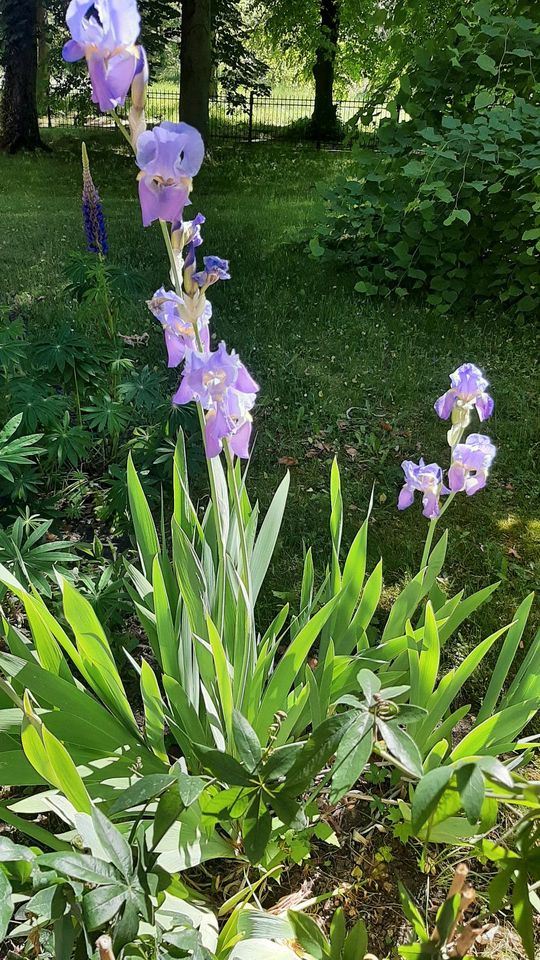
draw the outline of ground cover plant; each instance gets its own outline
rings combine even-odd
[[[446,316],[467,298],[478,302],[495,300],[520,317],[538,310],[538,263],[539,253],[538,134],[540,127],[538,64],[540,49],[536,5],[522,4],[513,12],[506,5],[481,1],[464,7],[444,37],[422,44],[415,52],[415,63],[402,77],[390,114],[380,127],[380,153],[357,151],[358,176],[340,179],[324,191],[325,207],[318,237],[311,244],[316,256],[325,252],[357,268],[359,278],[356,289],[368,297],[393,292],[402,298],[422,289],[436,312]]]
[[[392,791],[394,837],[419,842],[420,863],[425,869],[433,843],[458,846],[498,865],[487,896],[493,911],[510,904],[525,952],[533,957],[534,882],[538,879],[537,792],[523,775],[536,741],[524,731],[539,709],[540,641],[527,631],[533,595],[449,670],[444,649],[497,587],[454,593],[443,577],[449,535],[438,524],[460,500],[477,504],[490,480],[496,450],[490,428],[495,407],[490,385],[475,363],[460,363],[435,405],[446,463],[403,460],[399,510],[413,507],[416,492],[422,497],[424,546],[415,561],[416,574],[382,605],[383,563],[369,562],[368,533],[374,502],[348,548],[344,548],[344,498],[337,460],[330,465],[330,545],[323,563],[317,562],[307,535],[299,587],[270,613],[269,591],[263,592],[286,511],[289,477],[283,478],[265,511],[251,500],[250,438],[263,392],[236,352],[211,340],[216,322],[208,295],[231,280],[228,260],[199,254],[206,235],[203,215],[181,219],[204,153],[200,135],[185,123],[144,130],[145,59],[131,47],[138,14],[133,3],[126,12],[133,70],[121,80],[134,92],[130,131],[117,122],[137,161],[140,209],[145,228],[158,219],[167,258],[147,306],[162,327],[167,365],[177,371],[173,404],[193,404],[200,429],[180,430],[171,448],[173,501],[165,492],[154,517],[144,488],[147,479],[128,456],[126,482],[136,557],[124,556],[126,588],[139,624],[140,649],[115,652],[92,603],[57,570],[62,612],[43,597],[44,581],[2,565],[0,577],[18,617],[2,618],[6,652],[0,653],[0,779],[5,788],[32,788],[28,796],[3,803],[0,817],[39,846],[35,849],[7,840],[2,849],[3,927],[27,948],[92,956],[95,944],[102,956],[260,956],[263,942],[271,956],[292,956],[291,947],[271,941],[296,941],[309,957],[340,956],[347,960],[366,956],[368,932],[360,922],[347,931],[343,913],[336,912],[327,938],[312,918],[283,909],[281,923],[250,910],[249,899],[291,860],[293,835],[308,855],[315,839],[332,842],[332,821],[324,813],[346,798],[368,766]],[[472,921],[465,917],[468,893],[462,882],[440,907],[433,937],[405,889],[402,904],[418,940],[401,948],[402,956],[463,956],[485,928],[482,912]],[[190,885],[194,869],[215,859],[241,865],[244,878],[220,910],[230,918],[219,930],[214,913]],[[92,185],[84,149],[86,231],[101,271],[106,246],[101,201]],[[463,686],[493,649],[497,651],[478,715],[460,701]],[[121,96],[109,77],[108,47],[92,47],[95,94],[108,107]],[[198,504],[187,464],[200,447],[211,495]],[[89,23],[99,39],[103,24],[93,5],[72,29],[79,44]],[[95,298],[107,338],[118,331],[104,296]],[[512,821],[501,836],[493,833],[502,809]],[[36,435],[26,445],[37,456]],[[403,437],[411,451],[413,432]]]

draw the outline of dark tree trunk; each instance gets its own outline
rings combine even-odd
[[[211,0],[182,0],[182,19],[180,65],[180,119],[196,127],[206,143],[208,136],[209,110],[209,102],[212,68],[212,41]]]
[[[313,137],[320,140],[333,139],[336,135],[337,128],[336,107],[333,94],[334,82],[334,70],[340,24],[340,0],[320,0],[320,30],[321,40],[316,52],[316,57],[313,72],[315,83],[315,101],[311,127]]]
[[[0,13],[3,36],[3,51],[4,81],[0,106],[0,148],[13,153],[24,148],[32,150],[43,146],[39,131],[36,98],[37,68],[37,0],[0,0]]]

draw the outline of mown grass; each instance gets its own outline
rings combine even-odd
[[[503,581],[495,599],[463,633],[463,647],[510,618],[517,603],[539,583],[540,536],[538,463],[540,447],[539,412],[538,328],[513,328],[502,313],[480,320],[473,315],[438,318],[422,305],[362,300],[353,290],[355,277],[309,257],[304,246],[316,213],[316,183],[352,166],[349,154],[316,151],[310,147],[254,146],[214,148],[195,184],[192,210],[206,213],[205,251],[230,258],[234,279],[212,290],[215,335],[237,349],[261,384],[250,488],[266,506],[288,463],[292,473],[292,489],[283,535],[272,573],[272,588],[285,595],[293,590],[301,574],[303,545],[313,545],[319,572],[326,561],[328,542],[328,479],[332,457],[338,455],[346,502],[344,540],[348,544],[364,516],[372,488],[375,500],[371,523],[370,561],[384,557],[387,597],[418,568],[426,526],[418,505],[401,515],[395,509],[403,458],[446,461],[445,427],[432,411],[435,398],[446,389],[450,371],[467,359],[486,369],[497,406],[488,430],[500,450],[488,489],[473,498],[459,497],[441,525],[451,527],[445,577],[449,591],[465,587],[469,592],[497,579]],[[3,303],[22,302],[31,329],[76,322],[63,293],[65,261],[70,251],[81,249],[79,147],[76,133],[51,135],[52,154],[0,159],[1,267]],[[141,272],[149,295],[168,278],[159,228],[141,230],[133,162],[113,134],[99,132],[91,137],[91,160],[108,219],[112,258]],[[124,311],[123,333],[151,332],[151,342],[143,362],[158,363],[164,359],[160,332],[141,301]]]

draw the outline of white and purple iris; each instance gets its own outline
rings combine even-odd
[[[484,488],[487,482],[488,474],[496,454],[496,447],[487,436],[479,434],[470,434],[464,443],[457,444],[453,451],[452,463],[448,472],[448,482],[451,492],[465,492],[469,497]]]
[[[139,193],[144,227],[148,226],[158,219],[173,223],[182,220],[183,209],[188,203],[193,177],[198,173],[204,158],[204,144],[201,136],[195,128],[185,123],[174,123],[166,121],[150,130],[140,134],[137,143],[136,162],[140,169],[139,178]]]
[[[472,408],[476,408],[480,421],[484,421],[490,417],[494,408],[494,400],[486,391],[489,384],[478,367],[471,363],[464,363],[450,375],[451,388],[436,401],[435,410],[441,419],[447,419],[452,415],[453,422],[461,421],[466,425],[469,421]]]
[[[177,367],[186,357],[189,352],[198,349],[197,330],[204,351],[208,351],[210,347],[209,321],[212,315],[212,308],[210,303],[203,298],[196,300],[189,298],[184,299],[172,291],[167,291],[162,286],[147,303],[150,310],[163,327],[168,355],[168,364],[169,368]]]
[[[147,58],[143,47],[136,44],[140,31],[140,17],[135,0],[71,0],[66,15],[66,22],[73,38],[63,46],[63,59],[71,63],[86,57],[92,88],[92,99],[103,112],[110,111],[123,104],[136,76],[147,80],[148,72]]]
[[[423,508],[423,515],[429,519],[436,519],[440,512],[440,496],[449,492],[443,485],[443,472],[441,467],[435,463],[426,465],[421,458],[418,465],[411,461],[403,461],[402,466],[405,477],[405,484],[400,493],[398,501],[398,509],[404,510],[413,504],[415,492],[420,492],[422,496]]]
[[[173,398],[173,403],[177,405],[185,404],[194,400],[200,402],[206,412],[205,425],[205,440],[207,456],[212,458],[221,454],[224,439],[228,438],[231,450],[236,455],[242,458],[249,458],[249,444],[252,428],[252,418],[250,412],[254,406],[259,388],[235,352],[229,354],[223,341],[215,352],[198,353],[193,351],[187,355],[182,379],[178,390]]]

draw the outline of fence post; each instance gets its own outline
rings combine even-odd
[[[250,93],[249,112],[248,140],[251,143],[253,140],[253,125],[254,103],[254,92],[253,89]]]

